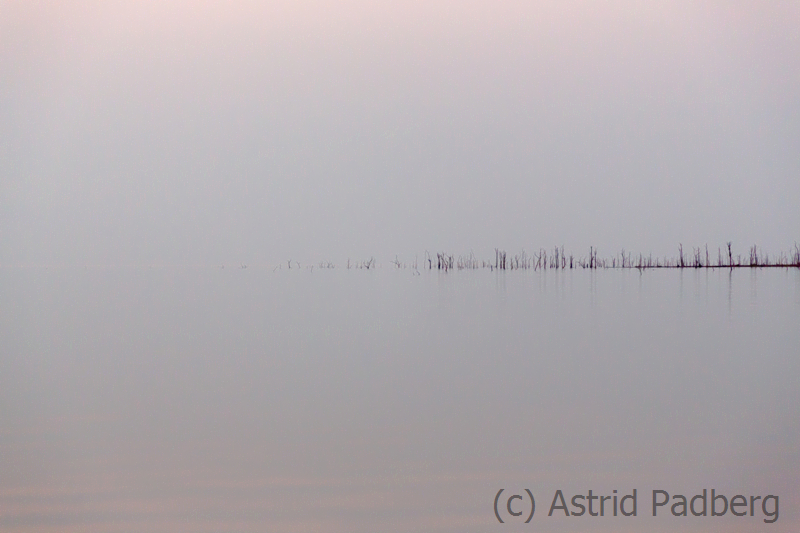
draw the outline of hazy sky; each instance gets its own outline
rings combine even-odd
[[[108,1],[37,2],[0,0],[0,263],[207,263],[341,260],[375,255],[381,260],[439,249],[487,255],[496,246],[516,250],[561,245],[580,254],[592,244],[611,254],[624,249],[673,255],[679,246],[720,245],[731,239],[742,253],[753,241],[772,251],[788,250],[800,236],[800,2],[505,2],[438,0],[397,2],[357,1],[204,2]]]

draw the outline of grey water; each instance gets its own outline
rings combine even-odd
[[[800,273],[797,269],[621,271],[415,272],[387,267],[370,270],[167,268],[21,268],[0,269],[0,531],[233,531],[328,532],[419,531],[798,531],[800,512]],[[767,525],[757,508],[753,517],[672,517],[666,507],[652,518],[649,497],[654,488],[690,496],[713,488],[727,495],[780,495],[780,519]],[[637,517],[546,516],[556,489],[571,494],[627,494],[638,489]],[[509,515],[501,527],[492,507],[498,489],[536,494],[537,510],[529,525]]]

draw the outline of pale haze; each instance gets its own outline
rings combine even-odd
[[[313,533],[552,531],[618,532],[793,533],[800,530],[800,46],[800,2],[398,2],[0,1],[0,531],[4,533],[264,532]],[[692,497],[703,492],[762,499],[747,516],[674,516],[666,506],[653,518],[650,504],[653,489]],[[566,495],[639,493],[638,516],[547,514],[557,489]],[[623,251],[674,260],[681,245],[694,268],[614,268]],[[612,268],[578,268],[591,250],[613,261]],[[537,498],[536,516],[523,524],[525,505],[526,489]],[[435,253],[453,254],[459,266],[438,271]],[[506,250],[513,269],[495,268],[495,249]],[[557,248],[578,260],[538,262]],[[716,253],[732,242],[732,257]]]
[[[800,6],[796,3],[649,3],[407,2],[17,2],[2,1],[0,13],[0,264],[229,264],[332,260],[374,256],[382,261],[437,250],[489,256],[495,247],[517,250],[561,245],[579,255],[594,246],[611,255],[621,250],[674,256],[679,245],[718,247],[731,240],[741,253],[754,243],[771,252],[790,250],[799,235],[800,168]]]

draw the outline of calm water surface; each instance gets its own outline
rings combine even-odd
[[[309,532],[440,531],[797,531],[800,524],[800,272],[794,270],[505,272],[469,271],[415,275],[406,270],[149,269],[4,269],[0,269],[0,531],[243,531]],[[762,517],[678,518],[650,516],[650,490],[658,488],[691,496],[711,487],[726,494],[780,495],[780,518],[775,524],[763,524]],[[568,494],[639,490],[637,518],[547,518],[546,513],[556,488]],[[535,492],[538,508],[532,524],[498,524],[491,505],[498,489]]]

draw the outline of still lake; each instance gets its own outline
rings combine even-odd
[[[389,266],[368,270],[281,269],[155,268],[0,268],[0,531],[372,532],[599,531],[797,531],[800,527],[800,269],[533,271],[414,272]],[[665,505],[652,517],[651,494],[655,488],[689,497],[713,489],[727,496],[780,496],[780,518],[768,525],[757,502],[753,516],[673,517]],[[628,494],[636,488],[637,517],[565,517],[562,510],[546,516],[555,494]],[[501,498],[499,524],[492,505],[499,488],[507,495],[533,493],[538,507],[529,525],[507,512],[530,509],[528,500]]]

